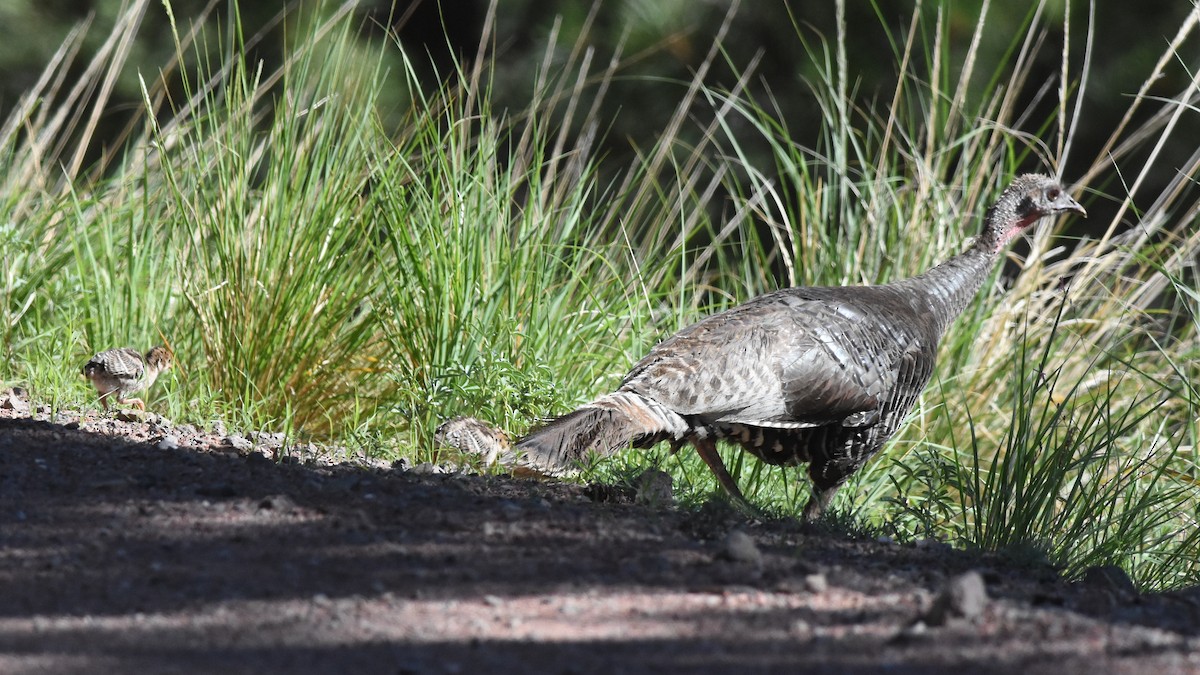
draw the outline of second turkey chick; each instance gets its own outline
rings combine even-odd
[[[92,382],[100,396],[100,401],[105,410],[109,410],[109,397],[114,398],[120,404],[131,404],[144,412],[145,404],[141,398],[130,398],[129,395],[146,389],[153,384],[159,375],[173,365],[173,353],[163,345],[150,348],[144,355],[135,349],[127,347],[103,351],[96,354],[81,369],[82,374]]]

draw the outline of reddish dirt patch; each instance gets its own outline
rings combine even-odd
[[[1200,592],[1140,596],[1107,581],[1067,585],[1047,569],[1018,567],[937,545],[913,546],[850,539],[793,523],[748,523],[720,507],[697,513],[587,497],[614,491],[465,474],[428,475],[355,461],[331,463],[327,457],[277,463],[258,452],[221,447],[221,436],[192,429],[70,413],[50,416],[0,409],[0,673],[213,672],[569,673],[874,671],[909,672],[1200,672]],[[990,599],[980,614],[934,626],[919,621],[947,580],[970,569],[981,572]],[[758,550],[737,556],[724,541],[732,528],[747,532]]]

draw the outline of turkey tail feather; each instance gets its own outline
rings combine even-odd
[[[641,432],[641,428],[620,411],[601,408],[582,408],[553,420],[522,439],[517,446],[518,454],[524,453],[524,461],[549,470],[569,470],[584,462],[591,453],[603,456],[610,455],[629,444]]]
[[[576,468],[587,460],[589,455],[608,456],[636,441],[651,438],[680,438],[687,430],[687,425],[681,417],[655,402],[624,391],[606,396],[554,420],[535,430],[519,441],[516,448],[522,462],[549,472],[561,472]]]

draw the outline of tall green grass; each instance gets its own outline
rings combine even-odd
[[[396,454],[433,458],[432,429],[457,413],[481,416],[513,432],[611,389],[649,345],[702,315],[783,285],[880,283],[912,275],[961,250],[987,206],[1015,172],[1049,170],[1070,154],[1081,91],[1086,91],[1088,54],[1063,51],[1060,87],[1032,82],[1034,60],[1047,46],[1044,4],[1035,6],[1001,62],[982,63],[978,47],[989,26],[986,3],[962,58],[955,57],[943,5],[917,9],[906,29],[891,33],[898,84],[887,101],[860,103],[843,20],[834,36],[813,35],[796,22],[814,76],[803,84],[824,118],[815,137],[791,128],[770,94],[756,93],[754,65],[728,62],[721,46],[735,7],[691,80],[658,82],[659,94],[677,101],[675,114],[633,161],[619,167],[596,151],[610,123],[601,112],[623,65],[620,54],[602,63],[588,47],[591,16],[579,36],[555,36],[521,110],[494,107],[495,64],[487,59],[496,3],[478,55],[424,86],[413,55],[395,41],[365,45],[357,38],[350,4],[328,5],[315,14],[288,17],[290,42],[277,72],[248,59],[235,5],[215,49],[201,27],[177,28],[177,60],[157,75],[142,72],[144,112],[129,126],[125,151],[85,166],[96,112],[105,110],[108,95],[64,80],[82,39],[73,34],[0,130],[0,315],[7,383],[21,382],[55,405],[96,405],[75,370],[94,350],[170,340],[183,368],[151,392],[151,405],[176,418],[270,428]],[[1097,236],[1066,238],[1060,224],[1045,225],[1021,244],[946,337],[935,380],[895,442],[839,495],[838,508],[901,537],[937,536],[988,549],[1032,547],[1072,574],[1102,561],[1124,564],[1146,588],[1196,583],[1197,294],[1194,274],[1197,155],[1159,195],[1140,187],[1183,115],[1194,115],[1197,83],[1169,97],[1134,97],[1124,122],[1079,181],[1086,204],[1111,199],[1122,208]],[[793,516],[808,497],[801,470],[767,467],[727,447],[725,459],[752,501]],[[134,2],[86,73],[101,81],[124,68],[147,2]],[[716,487],[694,453],[624,455],[613,467],[659,462],[696,498]],[[1195,35],[1195,13],[1145,81],[1156,81]],[[718,66],[740,74],[726,89],[708,82]],[[1119,168],[1131,156],[1149,157],[1136,175]],[[1040,118],[1017,103],[1050,102]]]

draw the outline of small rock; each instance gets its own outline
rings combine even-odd
[[[365,468],[380,471],[384,471],[390,468],[390,463],[386,460],[380,458],[370,457],[361,457],[356,460],[356,465]]]
[[[911,623],[905,626],[890,639],[887,644],[895,646],[903,646],[917,644],[925,641],[929,633],[929,625],[921,617]]]
[[[805,576],[804,580],[806,589],[813,593],[822,593],[828,590],[828,581],[824,574],[818,573],[813,573]]]
[[[13,410],[22,414],[28,414],[30,409],[27,391],[19,387],[15,387],[6,390],[0,393],[0,409]]]
[[[1075,605],[1083,611],[1090,613],[1107,613],[1118,607],[1135,601],[1138,597],[1138,591],[1129,577],[1121,567],[1114,565],[1104,565],[1088,568],[1084,573],[1080,584],[1084,590]]]
[[[259,509],[264,510],[273,510],[282,513],[290,512],[296,508],[296,504],[291,498],[284,494],[266,496],[258,504]]]
[[[273,432],[251,431],[248,435],[250,439],[257,445],[264,445],[269,447],[278,448],[283,446],[285,439],[285,435],[280,432]]]
[[[756,565],[762,565],[762,555],[753,539],[747,534],[740,530],[731,530],[722,542],[721,557],[736,562],[750,563]]]
[[[145,420],[147,416],[147,414],[135,408],[120,409],[115,415],[115,418],[120,421],[131,423],[141,422]]]
[[[976,571],[971,571],[950,579],[935,599],[923,618],[930,626],[942,626],[951,618],[960,618],[973,619],[982,614],[988,602],[988,598],[983,577]]]
[[[1084,571],[1082,582],[1086,585],[1104,589],[1110,591],[1122,600],[1127,601],[1137,597],[1138,592],[1136,587],[1126,572],[1120,566],[1110,564],[1091,567]]]
[[[271,433],[258,431],[251,431],[248,435],[249,439],[254,445],[256,451],[275,457],[283,450],[285,444],[286,438],[284,434],[280,432]]]
[[[636,487],[635,502],[655,507],[665,507],[674,505],[673,484],[671,476],[665,472],[657,469],[648,469],[639,475],[636,481]]]
[[[435,475],[444,473],[444,471],[441,467],[430,462],[423,462],[411,468],[411,472],[418,475]]]
[[[222,444],[227,447],[230,447],[240,452],[247,452],[253,449],[253,444],[247,439],[239,434],[231,434],[226,436],[222,440]]]
[[[162,450],[175,450],[180,448],[178,438],[173,435],[167,434],[156,445],[157,449]]]
[[[406,458],[402,457],[394,461],[391,466],[393,470],[404,471],[409,471],[411,468],[411,462]]]

